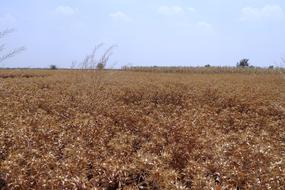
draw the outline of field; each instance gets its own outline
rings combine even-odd
[[[28,71],[0,70],[0,189],[64,189],[133,190],[154,189],[158,190],[209,189],[255,189],[259,190],[272,189],[285,189],[285,75],[279,72],[213,72],[209,69],[202,72],[170,72],[102,71],[40,70]]]

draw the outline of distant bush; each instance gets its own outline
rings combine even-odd
[[[98,63],[96,67],[98,70],[102,70],[105,69],[105,64],[103,63]]]
[[[249,67],[249,59],[243,58],[245,59],[241,59],[237,64],[237,67]]]
[[[208,67],[206,68],[210,67],[212,67],[208,64],[203,67]]]
[[[274,69],[274,67],[275,66],[271,65],[270,64],[269,69]]]
[[[50,70],[57,70],[57,66],[55,65],[50,65],[49,69],[50,67]]]

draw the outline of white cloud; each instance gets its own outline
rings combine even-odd
[[[4,14],[6,15],[0,15],[0,26],[6,27],[10,27],[10,26],[15,24],[16,23],[16,19],[13,15],[9,14]]]
[[[121,11],[117,11],[117,12],[112,13],[109,15],[112,19],[116,21],[131,22],[132,20],[127,14]]]
[[[194,8],[191,7],[187,9],[189,11],[193,13],[196,13],[198,11]]]
[[[162,15],[182,15],[188,12],[195,13],[198,11],[196,9],[191,7],[187,8],[184,8],[180,6],[162,6],[158,8],[158,13]]]
[[[66,16],[71,16],[75,15],[78,11],[78,9],[75,9],[71,7],[67,6],[59,6],[56,8],[56,12],[59,14]]]
[[[203,21],[199,21],[198,23],[197,21],[197,26],[200,28],[209,30],[212,29],[212,25],[207,22]]]
[[[182,7],[178,6],[162,6],[158,8],[158,13],[164,15],[177,15],[185,13],[185,11]]]
[[[271,19],[280,19],[284,18],[284,13],[281,7],[277,5],[265,5],[265,6],[261,8],[245,7],[241,10],[241,15],[240,19],[243,21],[259,21]]]

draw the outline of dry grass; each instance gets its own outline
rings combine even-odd
[[[0,189],[102,189],[111,190],[122,189],[126,190],[143,189],[171,190],[180,189],[211,189],[218,185],[225,189],[284,189],[285,185],[285,131],[284,127],[285,89],[285,81],[283,75],[266,73],[252,74],[241,73],[231,74],[182,74],[176,73],[120,72],[113,71],[105,72],[61,71],[27,71],[23,74],[46,77],[14,77],[0,78]],[[12,76],[18,75],[16,70]],[[1,71],[3,76],[7,71]]]
[[[285,74],[285,69],[281,67],[272,69],[263,68],[255,67],[128,67],[126,66],[121,69],[128,71],[145,72],[150,72],[177,73],[186,73],[191,74],[189,73],[196,74],[229,74],[229,73],[233,74],[237,73],[242,74],[271,74],[278,73]]]

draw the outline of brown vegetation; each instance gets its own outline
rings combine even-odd
[[[26,74],[0,74],[0,78],[2,79],[11,78],[28,78],[41,77],[45,77],[45,75],[40,75]]]
[[[111,190],[122,189],[126,190],[143,189],[171,190],[180,189],[260,189],[285,189],[285,162],[285,131],[284,127],[285,87],[284,77],[279,73],[266,73],[250,74],[246,73],[226,74],[202,74],[159,73],[120,71],[25,71],[26,75],[43,75],[47,77],[31,78],[10,78],[0,79],[0,189],[102,189]]]

